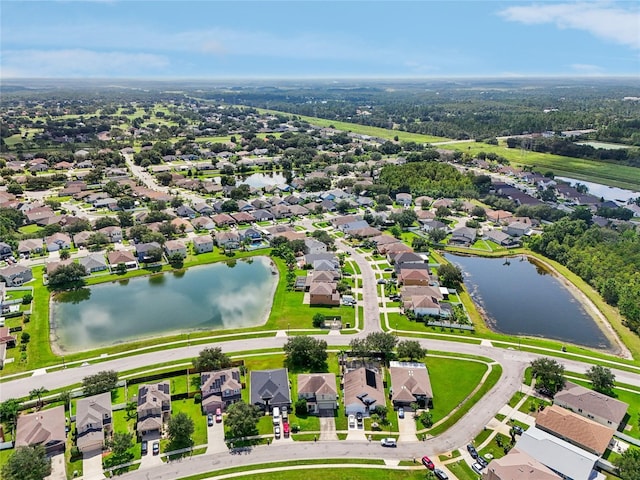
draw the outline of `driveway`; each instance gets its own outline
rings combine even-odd
[[[163,464],[160,455],[153,455],[152,446],[155,441],[160,441],[160,435],[158,432],[146,433],[142,438],[143,442],[145,439],[148,443],[148,453],[141,457],[140,469],[152,468],[159,466]]]
[[[405,411],[405,415],[403,419],[398,418],[399,434],[399,441],[404,442],[414,442],[417,440],[416,433],[417,429],[416,426],[416,422],[413,417],[414,412],[409,411]]]
[[[207,427],[207,454],[216,453],[227,452],[228,448],[225,442],[224,437],[224,431],[223,422],[217,423],[214,422],[213,426]]]
[[[66,480],[67,476],[66,477],[65,457],[64,452],[51,457],[51,474],[44,479],[49,480]]]
[[[335,417],[331,416],[320,416],[320,434],[319,441],[329,441],[338,440],[335,423]]]
[[[101,480],[105,478],[102,466],[102,449],[98,449],[83,453],[83,474],[82,476],[83,480]]]

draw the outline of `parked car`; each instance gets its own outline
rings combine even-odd
[[[283,424],[283,434],[285,438],[288,438],[290,434],[290,428],[289,423],[285,422]]]
[[[484,467],[482,465],[478,463],[474,463],[472,466],[472,468],[476,473],[481,474]]]
[[[279,425],[276,425],[274,428],[274,434],[276,439],[279,439],[281,436],[281,430]]]
[[[222,413],[220,408],[219,408],[217,409],[216,410],[216,414],[215,418],[217,424],[218,423],[222,422]]]
[[[421,460],[423,465],[430,470],[434,470],[435,467],[433,462],[427,456],[423,456]]]
[[[376,282],[379,284],[385,284],[387,283],[385,279],[383,278],[380,279]]]
[[[356,414],[356,418],[358,425],[361,425],[363,422],[363,416],[361,412],[357,412]]]
[[[147,440],[143,440],[141,444],[141,455],[147,455],[148,451],[148,442]]]
[[[349,415],[348,419],[348,423],[350,428],[355,428],[356,424],[356,420],[355,415]]]
[[[435,469],[434,470],[434,475],[440,480],[448,480],[449,477],[448,476],[444,471],[438,468],[437,468]]]
[[[513,430],[516,435],[522,435],[524,431],[525,430],[521,427],[517,425],[515,425],[514,427],[513,425]]]
[[[485,468],[488,464],[487,460],[485,460],[482,456],[478,456],[477,461],[482,467],[483,468]]]
[[[286,421],[288,418],[288,410],[286,406],[283,406],[281,409],[281,411],[282,419]]]
[[[405,417],[404,409],[403,408],[399,408],[398,411],[398,416],[401,420],[402,419]]]
[[[153,441],[152,449],[153,455],[158,455],[160,450],[160,445],[159,441],[155,441],[154,443]]]
[[[213,426],[214,424],[214,419],[213,414],[209,413],[207,416],[207,422],[208,426]]]
[[[467,449],[472,458],[476,459],[478,458],[478,454],[474,446],[470,444],[468,444],[467,447]]]
[[[397,447],[397,442],[395,438],[384,438],[382,439],[381,440],[381,446],[386,447]]]

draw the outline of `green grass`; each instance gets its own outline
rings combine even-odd
[[[508,403],[508,405],[512,408],[514,408],[517,404],[525,395],[524,393],[520,392],[516,392],[512,397]]]
[[[459,480],[476,480],[480,477],[467,465],[467,463],[463,460],[457,462],[448,464],[447,467]]]
[[[188,415],[193,420],[195,429],[193,435],[192,434],[193,445],[201,445],[207,443],[207,422],[206,418],[202,413],[200,404],[196,404],[193,399],[185,399],[181,400],[173,400],[171,403],[172,411],[172,415],[182,412]]]
[[[276,478],[280,480],[298,480],[301,478],[308,480],[342,480],[346,479],[353,480],[424,480],[424,471],[389,470],[385,469],[349,468],[321,468],[317,469],[291,470],[282,470],[275,473],[255,473],[244,476],[234,477],[239,480],[264,480]]]

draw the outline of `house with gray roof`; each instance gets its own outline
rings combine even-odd
[[[256,405],[263,411],[268,413],[272,411],[273,407],[291,406],[291,398],[288,375],[288,371],[285,367],[280,369],[266,370],[256,370],[250,372],[250,401],[252,405]]]
[[[449,244],[456,245],[464,245],[468,246],[473,244],[476,240],[477,233],[476,229],[468,227],[460,227],[452,231],[452,235],[449,241]]]
[[[627,412],[629,405],[624,402],[568,381],[567,381],[563,390],[556,393],[554,397],[554,404],[570,410],[577,414],[614,429],[618,431]]]
[[[209,235],[202,236],[197,236],[193,238],[193,244],[195,252],[199,254],[201,253],[212,252],[214,247],[213,242],[213,238]]]
[[[48,457],[64,452],[66,443],[66,419],[63,405],[52,408],[42,410],[29,414],[18,415],[15,438],[15,447],[42,445]]]
[[[0,278],[5,282],[7,287],[20,286],[29,281],[33,279],[33,275],[31,269],[21,265],[14,264],[1,269],[0,270]]]
[[[94,450],[101,449],[106,440],[113,433],[113,425],[111,396],[110,391],[100,394],[78,400],[76,406],[77,447],[82,452],[86,452]]]
[[[107,261],[102,253],[93,253],[79,259],[79,264],[83,266],[88,274],[109,269],[108,268]]]
[[[168,421],[171,413],[171,402],[170,385],[169,380],[155,384],[150,384],[140,385],[138,390],[137,407],[137,424],[136,429],[139,434],[143,435],[147,432],[154,431],[161,433],[163,429],[163,425]]]

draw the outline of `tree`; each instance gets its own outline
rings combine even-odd
[[[318,328],[320,328],[324,326],[325,319],[324,315],[320,313],[316,313],[313,317],[313,327]]]
[[[437,271],[440,282],[443,286],[450,288],[458,288],[463,281],[462,272],[459,267],[449,263],[446,263],[439,266]]]
[[[425,357],[427,353],[427,349],[421,347],[419,341],[415,340],[403,340],[398,343],[397,348],[397,354],[398,358],[407,358],[412,361]]]
[[[29,305],[33,300],[33,295],[30,293],[25,294],[22,299],[22,304],[27,305]]]
[[[133,226],[134,224],[133,216],[130,212],[122,211],[118,211],[117,214],[120,226],[124,228],[125,227]],[[124,207],[119,207],[122,208]]]
[[[10,431],[14,429],[17,416],[20,409],[21,403],[18,399],[10,398],[1,403],[0,404],[0,422],[4,423],[8,427]]]
[[[171,266],[178,269],[182,268],[184,264],[184,257],[181,253],[177,252],[172,254],[168,257],[168,261]]]
[[[51,473],[51,464],[46,455],[44,447],[39,445],[24,447],[18,447],[10,457],[2,468],[2,478],[5,480],[42,480]]]
[[[431,412],[423,411],[421,413],[418,418],[425,428],[430,428],[433,424],[433,420]]]
[[[66,260],[70,258],[70,254],[69,250],[65,249],[61,249],[59,255],[61,260]]]
[[[446,237],[447,235],[446,230],[438,228],[434,228],[436,229],[432,229],[428,232],[428,236],[432,243],[439,243],[443,241]]]
[[[296,401],[294,406],[296,415],[301,416],[307,415],[308,414],[308,410],[307,401],[305,398],[301,398]]]
[[[592,383],[593,389],[603,394],[611,395],[613,389],[615,385],[615,376],[610,369],[599,365],[594,365],[586,372],[586,376]]]
[[[93,232],[87,239],[87,244],[97,250],[101,249],[105,245],[109,244],[109,238],[104,234],[100,232]]]
[[[127,432],[114,432],[113,437],[109,440],[107,445],[110,449],[113,455],[120,459],[124,456],[131,447],[133,447],[133,433]]]
[[[94,228],[97,230],[110,226],[115,226],[119,225],[119,221],[114,217],[108,216],[97,218],[94,223]]]
[[[6,191],[11,194],[16,195],[20,195],[24,192],[22,186],[15,182],[11,182],[7,187]]]
[[[42,405],[42,401],[41,399],[42,395],[48,392],[47,388],[41,387],[38,388],[32,389],[29,393],[30,400],[36,397],[37,397],[38,401],[37,404],[39,409]]]
[[[546,358],[538,358],[540,359],[533,360],[530,365],[532,369],[532,375],[536,380],[536,388],[539,390],[545,390],[553,395],[564,387],[565,381],[564,374],[565,368],[554,359]]]
[[[195,430],[194,422],[192,418],[183,412],[180,412],[171,416],[168,423],[168,434],[171,444],[171,450],[193,446],[192,436]]]
[[[102,371],[95,374],[83,378],[83,392],[85,396],[89,396],[111,391],[116,388],[118,381],[118,372],[112,371]]]
[[[378,353],[387,360],[392,358],[394,350],[399,339],[393,334],[384,332],[374,332],[367,335],[365,339],[367,347],[370,352]]]
[[[318,339],[308,336],[294,336],[287,341],[283,348],[286,356],[286,362],[292,367],[296,367],[304,369],[322,371],[326,368],[326,361],[328,357],[327,350],[327,342],[323,340]]]
[[[365,358],[369,352],[367,343],[365,339],[354,338],[350,342],[349,347],[350,345],[351,355],[356,357]]]
[[[228,428],[230,437],[237,438],[251,436],[258,434],[258,430],[257,425],[261,415],[259,410],[256,406],[247,404],[243,400],[230,405],[226,410],[227,414],[224,425]]]
[[[162,249],[157,247],[153,247],[148,250],[146,254],[146,258],[145,263],[152,263],[159,262],[162,258]]]
[[[619,477],[623,480],[637,480],[640,476],[640,449],[632,447],[630,447],[619,457],[613,461],[618,470]]]
[[[220,347],[209,347],[200,351],[198,357],[193,360],[192,362],[195,369],[200,372],[220,370],[221,369],[230,367],[232,363],[231,359],[223,353]]]
[[[84,277],[86,273],[85,267],[77,263],[71,263],[67,265],[62,265],[56,268],[55,271],[48,276],[48,282],[50,287],[55,290],[66,289],[78,289],[85,285]]]

